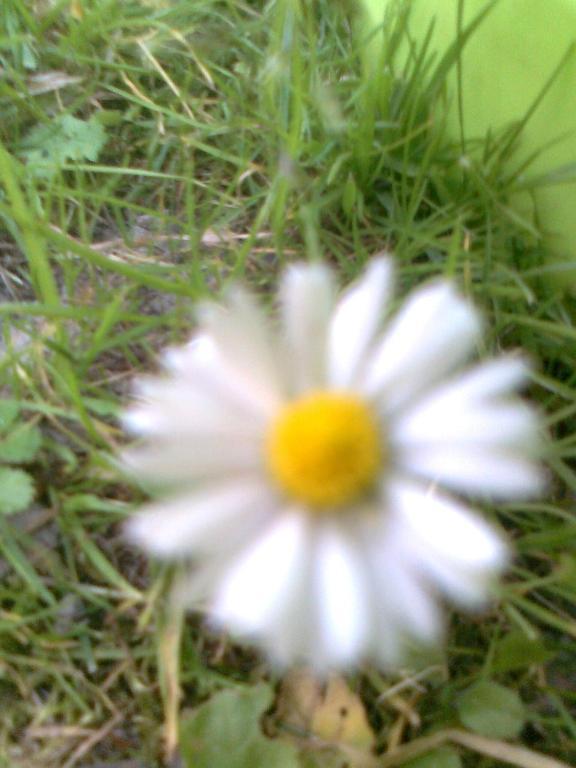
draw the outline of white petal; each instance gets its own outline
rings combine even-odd
[[[227,571],[215,597],[212,612],[216,621],[238,632],[252,634],[264,631],[274,619],[289,596],[307,553],[306,541],[308,533],[305,517],[298,512],[284,512],[263,536],[254,542]]]
[[[507,550],[500,536],[485,522],[462,505],[432,490],[403,481],[389,484],[390,506],[394,513],[399,516],[399,523],[405,526],[405,540],[415,567],[455,599],[465,604],[475,604],[485,601],[487,594],[487,585],[490,579],[503,570],[507,562]]]
[[[237,376],[246,389],[251,392],[253,402],[268,414],[273,413],[281,403],[283,395],[281,370],[272,338],[269,332],[268,319],[249,293],[238,288],[230,292],[226,307],[213,303],[206,303],[200,307],[199,318],[202,326],[207,335],[211,337],[222,356],[225,365],[231,369],[231,374]]]
[[[126,535],[134,543],[158,557],[169,557],[188,556],[207,551],[213,556],[224,544],[230,545],[238,530],[242,533],[255,525],[264,525],[274,508],[276,500],[271,492],[261,483],[245,481],[236,481],[205,489],[183,496],[149,505],[140,513],[129,520],[126,526]]]
[[[360,368],[372,344],[388,306],[393,287],[393,264],[390,258],[377,258],[371,262],[359,280],[350,287],[339,301],[330,323],[328,344],[329,377],[331,386],[338,388],[349,388],[354,384]]]
[[[419,561],[419,570],[441,591],[459,605],[470,610],[485,606],[491,595],[491,583],[494,579],[495,573],[486,571],[474,572],[464,566],[456,567],[447,561],[439,559],[435,560],[430,553],[428,557],[420,556]]]
[[[462,562],[474,568],[485,568],[490,569],[501,568],[506,562],[506,549],[500,537],[477,515],[473,513],[465,506],[435,490],[402,480],[389,483],[390,504],[395,514],[399,514],[403,524],[408,526],[410,535],[429,548],[437,555],[455,562]]]
[[[418,403],[423,406],[435,403],[439,406],[456,407],[471,407],[510,394],[525,384],[529,376],[530,367],[527,361],[521,358],[509,356],[487,361],[476,366],[437,386]]]
[[[368,365],[365,382],[361,385],[366,394],[379,400],[385,412],[389,413],[402,406],[463,362],[470,353],[480,330],[480,319],[472,306],[457,294],[450,283],[442,282],[426,286],[413,293],[390,324]]]
[[[427,592],[417,574],[412,572],[412,564],[407,556],[403,532],[387,511],[387,519],[372,532],[366,542],[368,562],[376,592],[376,598],[378,609],[378,627],[381,638],[380,645],[380,653],[384,658],[387,652],[390,657],[401,650],[402,635],[408,634],[426,642],[433,642],[437,640],[441,630],[440,614],[431,595]],[[390,631],[391,637],[387,636]]]
[[[194,382],[199,373],[205,370],[209,370],[214,364],[219,362],[218,350],[212,339],[205,333],[194,334],[187,343],[176,347],[171,347],[164,351],[162,358],[163,365],[170,373]]]
[[[153,481],[176,481],[185,485],[190,485],[201,479],[246,473],[261,473],[263,460],[261,439],[249,435],[231,434],[224,439],[218,433],[198,435],[190,438],[183,436],[167,436],[163,439],[158,439],[148,446],[134,448],[126,451],[122,457],[123,463],[127,471],[145,479]]]
[[[456,453],[462,445],[467,449],[492,449],[496,451],[503,448],[518,448],[524,453],[537,443],[539,422],[535,412],[521,403],[509,404],[502,403],[459,408],[456,402],[452,407],[447,399],[440,403],[428,399],[425,403],[416,405],[401,413],[399,417],[390,427],[390,440],[393,445],[400,446],[401,450],[428,448],[432,450],[436,447],[444,449],[450,444]]]
[[[314,532],[312,528],[307,541],[306,551],[298,570],[294,573],[291,588],[281,606],[279,606],[273,622],[269,622],[261,634],[260,640],[274,664],[281,668],[301,663],[321,669],[326,669],[326,661],[319,663],[317,659],[321,643],[316,617],[317,611],[317,603],[310,587],[313,580],[314,552]],[[308,514],[305,510],[301,514]]]
[[[163,356],[163,363],[169,374],[202,395],[219,402],[230,411],[246,416],[254,421],[261,421],[263,416],[269,415],[258,398],[258,387],[254,388],[252,378],[246,375],[238,376],[233,367],[224,358],[222,352],[211,337],[204,333],[198,333],[184,346],[169,349]],[[272,378],[277,375],[275,371],[271,371]]]
[[[335,291],[333,276],[327,267],[317,264],[301,264],[288,267],[280,289],[283,320],[295,393],[299,393],[307,389],[324,388],[327,382],[327,341],[328,327],[334,303]]]
[[[192,438],[197,435],[208,434],[217,434],[223,437],[236,434],[255,435],[262,432],[265,423],[253,409],[242,408],[230,397],[222,396],[214,389],[208,391],[181,378],[164,380],[159,378],[145,380],[145,386],[141,381],[140,392],[140,401],[125,411],[122,417],[124,427],[136,434],[152,437],[172,437],[176,439],[185,436]]]
[[[368,633],[367,618],[367,601],[366,586],[363,575],[364,566],[352,543],[334,527],[328,527],[320,534],[317,546],[317,569],[319,630],[322,645],[319,651],[319,663],[325,659],[326,666],[353,663],[361,653]]]
[[[446,486],[460,492],[495,498],[524,498],[536,494],[542,489],[543,481],[542,475],[535,465],[529,461],[504,452],[456,446],[436,447],[417,449],[411,448],[397,455],[397,465],[404,472],[415,475],[431,482]]]

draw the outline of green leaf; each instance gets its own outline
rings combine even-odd
[[[30,504],[34,497],[34,486],[32,480],[28,474],[22,470],[0,467],[0,514],[9,515],[23,510]]]
[[[42,441],[42,437],[40,431],[36,426],[29,424],[24,424],[11,432],[5,439],[0,441],[0,461],[11,463],[16,463],[29,462],[34,458],[40,447]]]
[[[403,768],[462,768],[462,764],[461,759],[458,753],[449,747],[441,747],[415,759],[403,764]]]
[[[534,665],[541,665],[554,657],[554,653],[546,649],[542,640],[529,638],[522,631],[514,631],[502,638],[496,645],[492,669],[498,672],[507,672],[512,670],[525,669]]]
[[[336,750],[324,749],[319,749],[314,751],[308,750],[303,750],[300,756],[298,765],[302,768],[347,768],[351,765],[342,754]]]
[[[299,768],[296,748],[287,743],[267,738],[261,730],[260,719],[272,702],[272,690],[268,685],[262,684],[248,688],[236,688],[218,693],[202,705],[182,718],[180,726],[180,746],[184,764],[188,768],[273,768]]]
[[[0,400],[0,431],[6,430],[14,421],[18,415],[20,409],[19,408],[18,404],[13,401],[7,400]]]
[[[517,737],[524,725],[526,717],[524,705],[516,692],[491,681],[481,681],[474,684],[464,691],[457,702],[458,713],[462,723],[471,730],[487,737],[507,739]]]
[[[87,121],[81,120],[67,114],[57,116],[51,123],[37,125],[28,132],[21,146],[21,154],[27,161],[29,167],[37,176],[50,177],[69,161],[96,161],[100,152],[106,141],[105,129],[95,115]]]

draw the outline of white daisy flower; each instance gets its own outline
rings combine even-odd
[[[434,643],[442,630],[437,598],[444,595],[465,608],[481,607],[507,561],[507,548],[498,532],[451,493],[499,500],[536,494],[542,479],[532,460],[540,426],[534,412],[511,394],[526,379],[527,365],[516,357],[502,357],[457,373],[474,349],[481,328],[478,314],[448,281],[439,280],[416,289],[394,316],[390,314],[393,268],[389,258],[374,259],[359,280],[337,299],[333,275],[323,264],[289,266],[280,286],[280,327],[275,329],[249,293],[233,289],[226,305],[206,304],[199,311],[199,330],[188,344],[165,355],[167,377],[144,380],[139,387],[140,401],[124,415],[127,426],[148,440],[127,455],[128,465],[141,476],[177,484],[176,496],[153,504],[128,523],[129,538],[156,557],[193,559],[182,593],[189,606],[206,610],[215,623],[257,643],[279,664],[301,662],[323,669],[349,666],[367,657],[386,667],[402,663],[408,639]]]

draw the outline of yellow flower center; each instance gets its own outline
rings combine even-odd
[[[269,469],[277,484],[290,496],[314,508],[322,508],[340,506],[349,502],[367,490],[374,481],[384,458],[378,426],[370,408],[358,398],[348,394],[328,392],[317,392],[302,398],[286,406],[274,422],[267,436],[266,454]]]

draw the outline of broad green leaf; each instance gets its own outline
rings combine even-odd
[[[96,161],[100,152],[106,141],[105,130],[100,121],[94,116],[87,121],[81,120],[65,113],[57,117],[48,124],[40,124],[31,129],[26,136],[21,147],[21,154],[27,161],[28,165],[37,176],[50,177],[69,161]]]
[[[9,515],[24,510],[30,504],[34,497],[34,486],[32,480],[28,474],[22,470],[0,467],[0,514]]]
[[[272,690],[268,685],[262,684],[248,688],[237,688],[220,692],[196,709],[182,718],[180,726],[180,749],[186,768],[299,768],[296,748],[281,741],[267,738],[262,731],[260,721],[262,716],[272,703]]]
[[[7,400],[0,400],[0,432],[4,432],[14,421],[18,415],[20,409],[19,408],[18,404],[13,401]]]
[[[522,631],[514,631],[502,638],[496,645],[492,668],[498,672],[506,672],[511,670],[524,669],[534,665],[540,665],[553,658],[554,654],[546,649],[542,640],[529,638]]]
[[[415,759],[407,763],[403,764],[403,768],[462,768],[461,758],[457,752],[449,747],[441,747]]]
[[[24,424],[10,431],[4,439],[0,441],[0,462],[15,463],[22,463],[32,461],[39,449],[42,441],[42,437],[40,431],[36,426],[29,424]]]
[[[517,737],[524,725],[526,717],[524,706],[519,696],[515,691],[490,681],[481,681],[474,684],[464,691],[457,701],[458,714],[462,723],[471,730],[487,737],[507,739]]]

